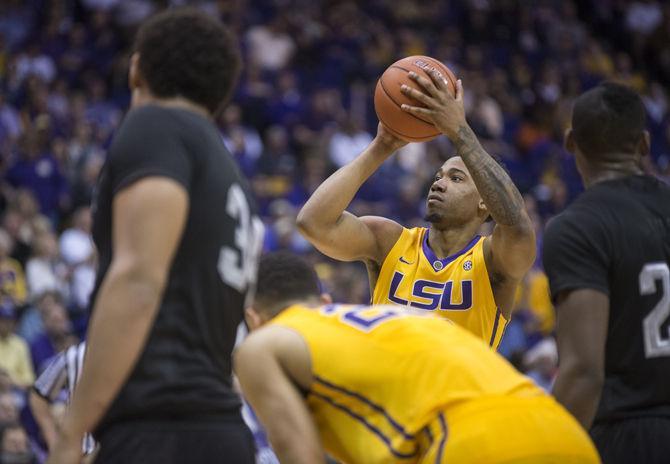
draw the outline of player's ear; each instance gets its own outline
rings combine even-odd
[[[564,148],[570,153],[574,154],[576,151],[576,144],[574,140],[572,128],[567,128],[564,133]]]
[[[134,52],[130,59],[129,76],[129,86],[131,91],[142,86],[143,82],[139,68],[139,62],[140,56],[138,52]]]
[[[320,296],[320,301],[324,304],[331,304],[333,301],[331,295],[328,293],[321,293]]]
[[[263,324],[263,320],[260,314],[256,310],[253,306],[245,308],[244,313],[245,320],[250,331],[252,331],[258,328]]]
[[[478,213],[480,216],[487,217],[489,216],[488,208],[486,206],[483,200],[483,199],[480,198],[478,205]]]
[[[638,146],[638,153],[643,157],[647,157],[650,153],[650,135],[648,131],[644,130]]]

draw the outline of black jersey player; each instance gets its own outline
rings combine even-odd
[[[566,148],[573,153],[586,190],[568,209],[550,222],[544,238],[544,262],[557,308],[557,332],[560,363],[553,394],[590,431],[604,463],[670,463],[670,332],[670,188],[660,180],[642,173],[642,158],[649,153],[649,135],[645,128],[645,109],[639,96],[631,89],[619,84],[604,83],[577,98],[573,107],[572,127],[566,135]]]
[[[79,463],[82,433],[91,430],[101,444],[96,463],[157,463],[254,462],[252,436],[241,420],[239,401],[231,386],[231,355],[238,325],[242,319],[245,296],[254,284],[262,225],[256,216],[245,185],[212,119],[232,89],[239,69],[239,56],[235,39],[216,19],[192,10],[170,10],[147,21],[138,32],[128,80],[132,91],[131,109],[116,134],[98,183],[93,208],[94,220],[93,235],[99,251],[99,266],[88,338],[88,349],[81,378],[49,462],[56,463]]]

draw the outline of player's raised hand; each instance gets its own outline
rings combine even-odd
[[[423,92],[405,85],[401,86],[401,92],[424,106],[422,107],[403,104],[400,109],[432,123],[435,127],[452,140],[457,136],[459,128],[467,124],[463,102],[463,89],[461,79],[457,80],[455,88],[455,97],[452,93],[443,77],[436,70],[427,70],[430,80],[410,71],[408,76],[422,88]]]
[[[392,153],[406,145],[409,143],[401,139],[392,134],[382,123],[378,124],[377,134],[375,138],[376,141],[382,144]]]

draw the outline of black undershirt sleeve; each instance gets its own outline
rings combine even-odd
[[[112,177],[112,189],[115,194],[141,178],[153,176],[167,177],[179,183],[188,191],[191,185],[193,170],[193,162],[190,158],[183,139],[178,132],[169,130],[170,126],[176,126],[165,120],[171,118],[170,114],[155,111],[151,108],[140,108],[129,113],[110,150],[109,161]]]
[[[608,277],[611,259],[611,255],[608,249],[608,241],[603,226],[596,216],[577,212],[568,211],[551,220],[544,235],[543,248],[543,261],[545,270],[549,280],[552,299],[554,302],[560,293],[567,290],[588,289],[593,289],[609,295],[610,291]]]

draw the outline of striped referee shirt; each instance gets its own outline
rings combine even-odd
[[[55,356],[49,363],[43,372],[36,380],[33,387],[35,391],[49,402],[53,403],[65,387],[67,389],[68,401],[72,396],[76,385],[80,378],[82,369],[86,345],[84,341],[66,349]],[[91,453],[95,447],[95,442],[93,438],[90,434],[86,434],[82,443],[82,449],[85,454]]]

